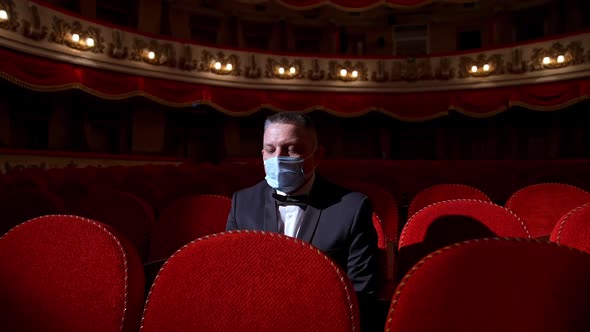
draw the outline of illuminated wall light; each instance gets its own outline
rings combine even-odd
[[[86,45],[90,47],[94,47],[95,43],[93,38],[88,37],[86,40]]]
[[[149,51],[148,53],[148,57],[151,61],[152,60],[155,58],[155,52],[151,51]]]
[[[563,63],[565,62],[565,58],[564,55],[559,55],[557,58],[557,62],[559,63]]]
[[[222,67],[222,65],[219,61],[215,63],[214,66],[214,67],[216,70],[220,70]]]
[[[7,20],[8,18],[8,14],[6,10],[0,10],[0,20]]]
[[[71,37],[72,41],[76,42],[76,43],[80,41],[80,36],[78,34],[74,33]]]
[[[231,71],[233,69],[233,65],[231,63],[227,63],[225,68],[226,68],[227,71]]]
[[[290,67],[290,70],[289,70],[291,74],[295,74],[296,72],[296,68],[294,67]]]
[[[283,67],[279,67],[278,71],[280,75],[283,75],[285,73],[285,69]]]
[[[485,64],[483,67],[483,70],[487,72],[488,70],[489,72],[490,68],[489,64]]]
[[[551,60],[550,57],[544,57],[543,60],[543,64],[550,64]]]
[[[351,74],[353,78],[357,78],[358,76],[358,71],[354,70]]]
[[[478,71],[478,67],[474,65],[474,66],[471,67],[471,72],[477,72]]]
[[[347,71],[346,69],[341,69],[340,72],[340,76],[344,77],[345,76],[346,76],[348,72]]]

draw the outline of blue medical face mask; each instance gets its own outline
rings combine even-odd
[[[296,190],[303,185],[306,179],[304,168],[304,162],[311,154],[306,158],[298,157],[279,156],[271,158],[264,161],[264,166],[266,174],[265,180],[267,181],[268,185],[275,189],[286,193],[290,193]]]

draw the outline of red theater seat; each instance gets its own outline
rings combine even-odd
[[[273,233],[250,231],[240,231],[219,234],[199,239],[184,247],[169,259],[160,271],[152,287],[144,310],[141,331],[280,331],[284,332],[327,331],[359,331],[359,319],[355,293],[345,274],[330,260],[318,250],[302,241]]]
[[[67,208],[69,213],[96,220],[111,226],[116,230],[126,236],[136,248],[142,258],[147,256],[148,247],[150,235],[155,223],[155,217],[151,208],[143,201],[131,194],[114,191],[102,190],[97,191],[93,191],[74,200],[69,200]]]
[[[532,240],[498,238],[463,242],[437,251],[423,260],[412,269],[400,284],[392,301],[386,325],[386,331],[397,332],[417,331],[488,332],[519,332],[523,331],[554,332],[590,331],[590,316],[588,310],[590,303],[590,255],[551,243]]]
[[[15,226],[30,219],[44,215],[62,213],[64,210],[64,203],[59,197],[52,193],[40,190],[9,190],[0,192],[0,236]]]
[[[443,201],[457,199],[472,199],[491,202],[491,199],[484,193],[478,189],[467,185],[459,184],[440,184],[425,189],[419,192],[412,200],[409,206],[407,214],[409,218],[421,209],[431,204]]]
[[[590,253],[590,202],[576,208],[565,215],[561,219],[555,226],[550,237],[550,241],[571,247]]]
[[[571,185],[555,183],[545,183],[528,186],[517,191],[509,198],[505,205],[509,209],[513,211],[527,226],[532,236],[536,238],[543,237],[549,237],[554,227],[561,217],[573,209],[590,201],[590,193],[579,188]]]
[[[133,248],[123,239],[103,224],[74,216],[52,215],[37,218],[19,225],[0,238],[0,292],[3,304],[0,313],[1,330],[9,331],[137,331],[143,303],[144,289],[144,278],[140,260]]]
[[[181,198],[175,201],[163,211],[159,218],[154,230],[151,242],[149,260],[153,261],[165,259],[169,257],[184,245],[200,237],[225,231],[227,221],[231,206],[231,199],[225,196],[213,195],[194,195]]]
[[[530,238],[530,234],[523,222],[508,209],[490,202],[475,200],[461,199],[440,202],[432,204],[419,211],[410,218],[402,230],[398,250],[398,260],[402,274],[408,271],[410,267],[428,254],[448,245],[467,240],[489,237],[509,237]]]

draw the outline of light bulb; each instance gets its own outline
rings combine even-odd
[[[285,73],[285,69],[283,67],[279,67],[278,71],[280,75],[283,75]]]
[[[559,55],[557,59],[557,62],[560,63],[561,63],[565,62],[565,58],[564,55]]]
[[[471,67],[471,72],[475,72],[474,73],[478,71],[478,67],[474,65],[474,66]]]
[[[358,71],[355,70],[351,72],[352,76],[353,77],[355,78],[358,77]]]
[[[490,70],[490,66],[487,64],[486,63],[483,67],[483,70],[487,72],[488,71]]]
[[[294,67],[290,67],[290,70],[289,70],[291,74],[295,74],[296,72],[296,68]]]
[[[148,54],[148,58],[152,60],[155,58],[155,52],[151,51],[149,51]]]
[[[543,64],[549,64],[551,61],[550,57],[544,57],[543,60]]]
[[[219,62],[217,62],[214,64],[214,67],[216,70],[220,70],[222,66],[223,65]]]
[[[231,63],[227,63],[226,65],[226,69],[227,71],[231,71],[233,69],[233,65]]]
[[[8,14],[6,10],[0,10],[0,19],[3,20],[7,20],[8,18]]]
[[[80,38],[80,36],[78,34],[74,33],[71,37],[72,41],[77,42],[79,42]]]
[[[89,38],[86,39],[86,45],[90,47],[93,47],[95,44],[94,39],[89,37]]]
[[[346,76],[348,72],[347,71],[346,69],[341,69],[340,72],[340,76],[344,77],[345,76]]]

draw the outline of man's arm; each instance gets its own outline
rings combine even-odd
[[[352,283],[357,294],[373,296],[376,292],[377,258],[377,234],[372,222],[372,209],[367,197],[364,197],[351,228],[351,238],[347,266],[347,273]]]
[[[228,216],[228,218],[226,226],[226,231],[237,230],[239,229],[236,219],[237,192],[236,191],[233,195],[232,200],[232,204],[230,212]]]

